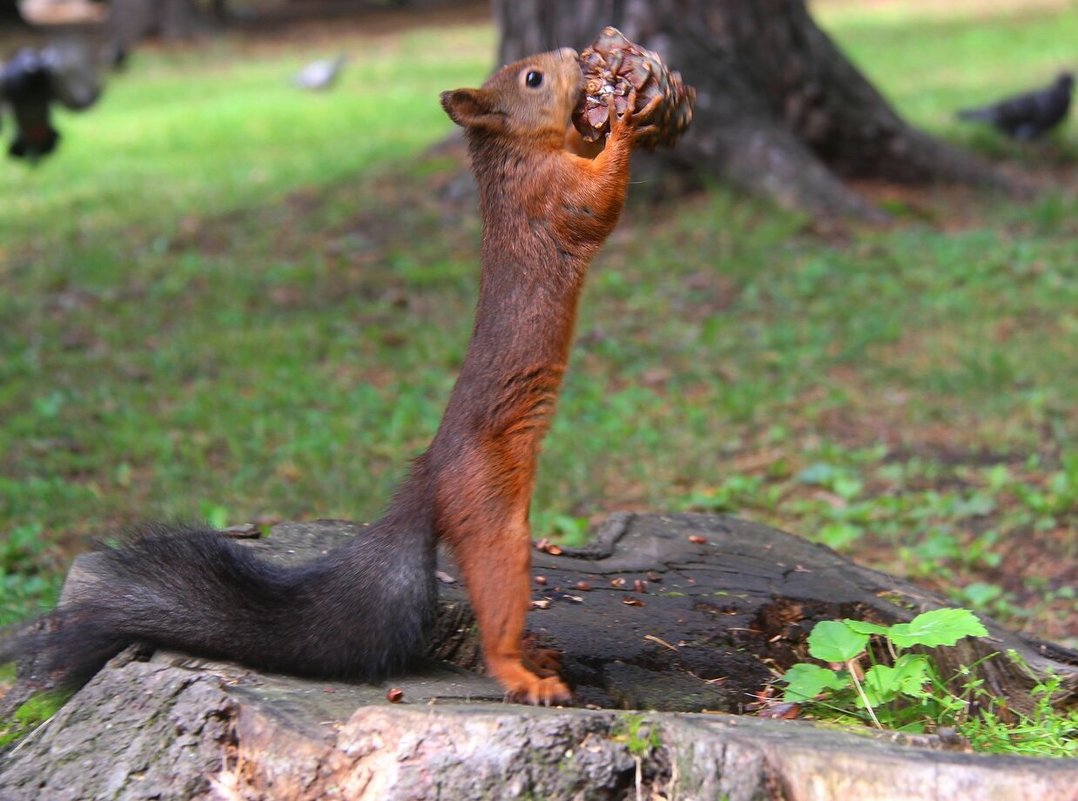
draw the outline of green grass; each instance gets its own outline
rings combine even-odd
[[[139,51],[130,70],[109,80],[104,99],[91,113],[58,115],[64,138],[59,154],[31,170],[6,165],[1,179],[6,209],[0,220],[0,241],[14,246],[34,244],[49,252],[62,241],[79,253],[88,245],[100,244],[104,263],[117,261],[114,236],[128,232],[140,246],[174,233],[192,215],[198,217],[267,202],[301,185],[318,185],[352,176],[376,164],[406,160],[452,127],[437,104],[440,89],[474,80],[486,70],[492,33],[465,27],[403,34],[399,39],[350,37],[337,42],[257,48],[227,38],[175,51]],[[295,91],[289,78],[312,54],[313,47],[339,47],[355,54],[336,91],[318,96]]]
[[[955,126],[954,113],[957,108],[976,106],[1040,85],[1047,85],[1063,69],[1074,70],[1073,36],[1078,35],[1078,16],[1073,5],[1039,3],[1027,8],[1016,2],[991,14],[990,8],[941,13],[946,8],[943,4],[927,9],[923,3],[901,1],[884,4],[846,7],[825,2],[820,4],[818,16],[822,26],[836,34],[845,51],[912,123],[960,143],[974,144],[990,153],[1004,153],[1021,159],[1022,150],[974,125]]]
[[[460,27],[373,38],[344,33],[318,44],[353,56],[339,91],[322,97],[296,93],[286,79],[310,54],[310,43],[264,45],[224,38],[203,49],[143,50],[92,112],[60,118],[65,140],[57,155],[33,170],[12,162],[0,167],[0,527],[0,620],[11,620],[52,602],[63,562],[97,536],[143,518],[374,518],[407,465],[433,434],[466,345],[475,290],[479,224],[470,201],[454,201],[453,160],[422,155],[452,129],[436,103],[439,90],[481,81],[494,40],[487,27]],[[1068,368],[1078,347],[1078,283],[1073,251],[1078,205],[1074,192],[1049,189],[1027,205],[926,189],[921,214],[892,228],[854,231],[837,244],[813,234],[803,219],[719,190],[659,209],[636,203],[594,266],[562,402],[544,452],[533,517],[537,535],[578,536],[588,522],[614,510],[702,509],[738,512],[823,541],[882,568],[908,574],[1034,633],[1074,643],[1077,606],[1065,566],[1074,563],[1078,464],[1078,373]],[[953,108],[1051,77],[1078,36],[1076,14],[924,21],[822,6],[827,26],[910,119],[952,139],[1049,171],[1074,169],[1074,123],[1042,151],[1017,148],[953,123]]]
[[[0,721],[0,750],[27,735],[36,728],[43,724],[57,712],[71,696],[71,692],[62,690],[50,690],[37,693],[20,705],[6,718]],[[0,673],[0,682],[12,677]]]

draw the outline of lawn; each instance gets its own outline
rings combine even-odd
[[[141,50],[93,111],[59,118],[64,138],[59,154],[34,169],[9,161],[0,170],[0,622],[52,604],[65,563],[91,541],[142,518],[205,518],[217,524],[333,517],[372,519],[435,429],[465,349],[475,295],[479,225],[455,149],[428,152],[453,129],[436,102],[439,90],[478,83],[489,69],[495,34],[487,24],[471,23],[371,34],[341,24],[271,41],[232,36],[189,47]],[[593,268],[558,417],[545,447],[533,512],[535,535],[580,539],[591,523],[616,510],[712,510],[752,517],[828,544],[859,560],[913,578],[1033,635],[1078,645],[1078,372],[1072,368],[1078,348],[1078,140],[1073,122],[1043,146],[1017,146],[953,122],[954,108],[1047,80],[1073,56],[1078,16],[1063,3],[960,2],[947,14],[917,15],[913,4],[815,3],[819,19],[905,115],[931,131],[1033,174],[1042,189],[1024,204],[957,190],[866,189],[897,216],[894,225],[822,233],[804,218],[716,189],[670,205],[635,202]],[[287,79],[307,59],[341,50],[352,58],[338,91],[320,97],[297,93]]]

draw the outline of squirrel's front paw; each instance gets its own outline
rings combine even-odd
[[[626,111],[620,115],[617,114],[613,96],[609,98],[609,106],[611,138],[623,136],[630,136],[634,144],[653,136],[657,131],[657,126],[653,124],[646,124],[662,102],[662,96],[653,97],[642,109],[636,110],[637,94],[636,90],[632,89],[628,96],[628,103]]]

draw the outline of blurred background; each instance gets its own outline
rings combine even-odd
[[[468,341],[478,273],[479,218],[462,144],[437,102],[440,90],[479,84],[500,61],[557,45],[585,46],[609,22],[659,54],[701,92],[694,127],[676,149],[638,160],[628,211],[592,269],[560,410],[544,450],[533,512],[534,534],[578,543],[610,511],[702,510],[740,514],[827,544],[864,563],[914,579],[1030,634],[1078,646],[1078,370],[1078,138],[1061,75],[1078,67],[1078,6],[1071,0],[839,0],[689,3],[425,2],[7,0],[0,3],[0,219],[0,623],[53,604],[66,563],[91,543],[143,518],[206,519],[217,525],[323,518],[373,519],[436,427]]]

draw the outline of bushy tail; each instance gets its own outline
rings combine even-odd
[[[233,660],[257,668],[302,675],[375,679],[401,666],[420,647],[435,607],[435,539],[427,521],[389,517],[312,563],[293,567],[270,563],[256,557],[250,548],[212,530],[185,526],[147,525],[121,546],[101,551],[78,598],[0,643],[0,662],[16,658],[33,665],[34,677],[68,685],[83,684],[110,658],[131,643],[139,642],[209,657]]]

